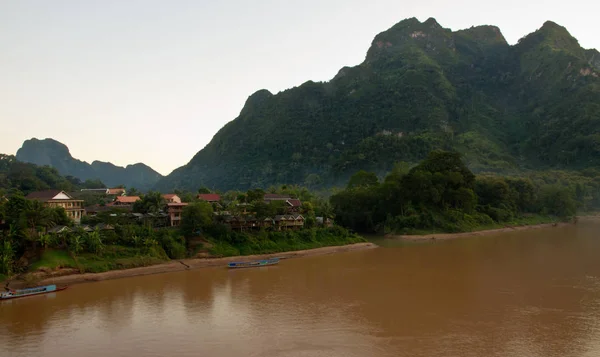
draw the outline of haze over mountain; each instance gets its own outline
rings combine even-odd
[[[140,190],[148,190],[163,176],[151,168],[143,163],[138,163],[124,167],[117,166],[109,162],[94,161],[90,164],[72,157],[67,146],[53,139],[45,139],[41,140],[33,138],[24,142],[21,148],[17,151],[16,159],[23,162],[31,163],[41,166],[49,166],[57,169],[60,174],[65,175],[70,175],[78,178],[83,181],[90,179],[99,179],[108,186],[113,187],[119,185],[124,185],[129,188],[134,187]]]
[[[473,171],[513,172],[524,169],[577,169],[600,165],[600,56],[598,51],[583,49],[564,27],[550,21],[512,46],[507,43],[499,28],[492,26],[479,26],[454,32],[441,26],[432,17],[423,23],[412,17],[375,36],[363,63],[354,67],[345,67],[329,82],[309,82],[274,95],[266,90],[260,90],[249,97],[239,116],[221,129],[207,146],[197,153],[188,164],[174,171],[154,186],[161,190],[180,188],[194,190],[203,185],[220,189],[259,187],[280,183],[303,183],[311,186],[339,184],[360,168],[385,173],[398,161],[415,162],[424,158],[429,151],[439,148],[460,151]]]

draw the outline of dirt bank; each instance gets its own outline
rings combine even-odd
[[[313,249],[270,254],[232,257],[223,258],[189,259],[179,260],[151,266],[135,268],[123,270],[117,270],[100,273],[88,273],[80,274],[76,273],[71,268],[69,271],[52,273],[53,277],[45,278],[36,282],[35,285],[42,285],[51,284],[64,285],[113,279],[163,273],[219,266],[225,267],[228,262],[237,261],[246,261],[276,257],[284,259],[323,255],[352,251],[377,248],[377,245],[370,243],[358,243],[344,246],[332,246]],[[22,281],[14,281],[9,285],[13,288],[18,288],[26,284]]]
[[[545,224],[522,226],[515,226],[496,229],[459,233],[445,233],[422,235],[395,235],[389,234],[384,237],[387,239],[393,239],[409,241],[441,240],[445,240],[477,236],[484,236],[507,232],[522,231],[535,229],[561,227],[572,224],[574,223],[549,223]]]

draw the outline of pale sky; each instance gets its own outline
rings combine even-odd
[[[31,138],[53,138],[66,144],[75,158],[90,162],[97,159],[122,166],[143,161],[164,175],[187,162],[208,143],[219,129],[238,115],[247,97],[261,88],[275,93],[306,82],[330,80],[343,66],[353,66],[362,62],[374,36],[406,18],[417,17],[421,22],[432,16],[444,27],[456,30],[485,24],[498,26],[511,45],[550,19],[567,28],[585,48],[600,48],[598,21],[600,2],[588,0],[453,1],[355,0],[228,0],[212,1],[190,0],[0,0],[0,153],[14,154],[25,140]]]

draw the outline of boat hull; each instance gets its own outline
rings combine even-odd
[[[258,267],[274,265],[279,263],[279,259],[277,258],[273,258],[275,259],[269,259],[261,260],[246,262],[232,262],[228,264],[228,268],[232,269],[247,268]]]
[[[41,295],[61,291],[62,291],[68,288],[66,287],[57,288],[56,285],[50,285],[44,286],[34,288],[15,290],[10,293],[0,293],[0,301],[13,299],[26,297],[30,296]]]

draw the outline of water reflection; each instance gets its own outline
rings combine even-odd
[[[305,356],[549,356],[595,356],[600,354],[600,296],[599,223],[588,222],[576,226],[421,244],[390,244],[383,249],[284,261],[278,266],[245,270],[209,269],[77,285],[62,293],[0,303],[0,356],[60,356],[62,347],[79,356],[131,356],[132,351],[145,356],[236,356],[240,355]]]

